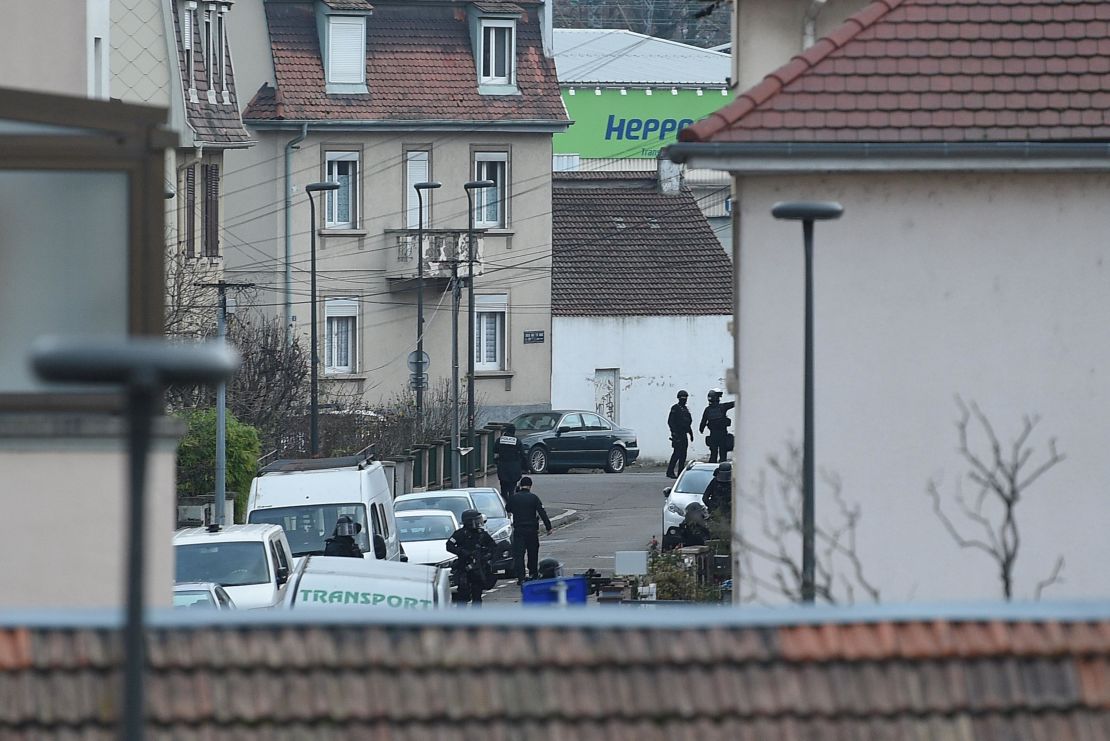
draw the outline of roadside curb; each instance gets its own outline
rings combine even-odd
[[[586,514],[574,509],[567,509],[550,518],[553,530],[558,528],[567,526],[585,518]]]

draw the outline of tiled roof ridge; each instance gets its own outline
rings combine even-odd
[[[734,102],[687,127],[679,132],[678,139],[685,142],[707,141],[716,134],[730,127],[749,113],[757,109],[798,78],[905,2],[905,0],[877,0],[850,17],[841,25],[777,69],[765,76],[763,80],[737,97]]]

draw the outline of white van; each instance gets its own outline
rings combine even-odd
[[[247,522],[279,525],[284,529],[294,558],[324,553],[326,539],[332,536],[338,518],[346,514],[361,528],[355,539],[365,559],[400,560],[402,553],[394,517],[393,499],[382,463],[368,460],[361,456],[335,458],[276,461],[263,468],[252,482],[247,505]]]
[[[451,604],[448,568],[344,557],[308,556],[298,563],[290,580],[290,588],[286,594],[284,606],[295,609],[338,607],[370,609],[376,608],[399,609],[445,609]]]
[[[238,608],[244,609],[272,607],[281,604],[285,596],[293,558],[283,530],[278,526],[266,524],[249,524],[187,528],[177,531],[173,538],[175,562],[175,583],[211,582],[222,586]]]

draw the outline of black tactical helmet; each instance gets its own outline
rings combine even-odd
[[[475,509],[469,509],[462,512],[461,517],[463,527],[470,529],[478,529],[482,524],[484,518],[481,512]]]
[[[718,481],[725,483],[731,482],[732,478],[732,464],[728,462],[723,462],[715,469],[714,474]]]
[[[683,390],[679,390],[677,394],[677,398],[681,400],[682,399],[686,399],[689,395],[687,391]]]
[[[361,526],[353,521],[349,515],[343,515],[338,518],[334,531],[334,536],[353,536],[361,530]]]
[[[694,502],[688,503],[685,509],[685,521],[691,523],[704,525],[708,517],[708,508],[700,502]]]
[[[552,579],[561,576],[562,569],[559,561],[553,558],[544,558],[538,562],[537,567],[539,577],[543,579]]]
[[[721,390],[717,388],[713,388],[708,393],[708,401],[712,402],[720,400],[723,394]]]

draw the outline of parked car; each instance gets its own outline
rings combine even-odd
[[[406,494],[398,497],[394,502],[394,507],[399,516],[403,512],[428,509],[449,510],[460,523],[462,512],[468,509],[476,509],[486,517],[486,529],[496,542],[503,545],[511,542],[512,532],[512,525],[503,503],[500,493],[495,489],[487,487],[468,488],[430,491]],[[512,554],[498,556],[493,565],[495,573],[500,577],[506,577],[512,574]]]
[[[322,554],[340,516],[347,515],[360,527],[355,539],[365,559],[404,560],[394,521],[393,497],[382,464],[358,455],[336,458],[289,460],[280,460],[263,467],[252,483],[248,500],[248,522],[277,524],[284,529],[295,558]]]
[[[415,509],[396,512],[396,518],[399,537],[405,547],[410,563],[437,566],[449,566],[456,557],[447,551],[446,542],[459,527],[458,519],[451,510],[437,509]]]
[[[235,608],[234,602],[223,587],[213,582],[192,582],[176,584],[173,589],[173,607],[178,609],[201,608],[228,610]]]
[[[636,460],[639,454],[637,439],[634,431],[617,425],[602,415],[585,410],[554,410],[549,412],[536,412],[519,415],[512,423],[527,452],[528,467],[535,473],[560,473],[575,467],[603,468],[606,472],[619,473]]]
[[[188,528],[177,531],[173,538],[175,561],[175,582],[179,584],[203,582],[217,583],[224,588],[240,609],[263,608],[280,604],[284,597],[293,559],[282,527],[271,524],[247,524]]]
[[[307,556],[299,562],[290,578],[290,584],[283,605],[293,609],[339,608],[361,612],[387,609],[443,610],[451,606],[449,571],[445,568],[392,561],[329,556]]]
[[[662,517],[663,533],[668,533],[679,526],[684,519],[686,506],[692,502],[702,502],[705,491],[713,477],[713,473],[719,464],[694,461],[688,464],[672,485],[663,490],[665,499]]]

